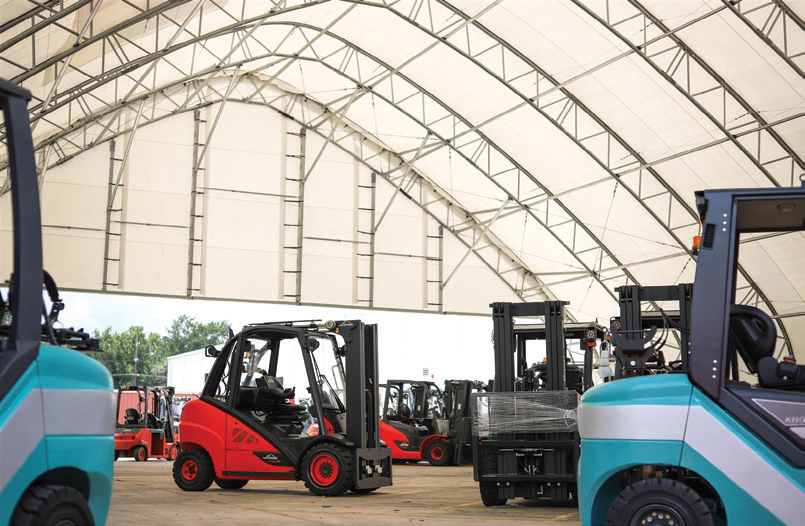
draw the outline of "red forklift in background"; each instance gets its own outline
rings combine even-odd
[[[422,460],[432,461],[434,454],[438,463],[445,454],[443,446],[438,443],[442,434],[447,432],[449,424],[445,410],[442,391],[434,382],[419,380],[389,380],[380,387],[384,390],[384,403],[380,431],[381,439],[392,449],[392,458],[396,461],[418,462]]]
[[[424,460],[435,466],[456,465],[466,461],[471,462],[472,449],[471,422],[469,399],[472,393],[486,391],[487,387],[484,382],[468,380],[446,380],[444,392],[434,382],[406,380],[391,380],[380,386],[385,392],[383,419],[380,425],[381,439],[391,447],[394,461],[416,462]]]
[[[137,461],[144,461],[150,458],[160,458],[172,461],[176,459],[180,450],[174,425],[173,387],[121,386],[117,394],[117,419],[115,437],[115,461],[120,457],[132,457]]]
[[[181,451],[173,467],[173,477],[178,487],[186,491],[204,491],[214,482],[223,489],[241,489],[250,480],[302,480],[312,493],[323,496],[337,496],[346,492],[367,493],[392,484],[391,451],[381,445],[378,426],[377,327],[357,320],[334,321],[318,324],[314,321],[249,324],[226,342],[220,351],[210,345],[204,353],[216,359],[199,399],[190,401],[184,406],[180,423]],[[311,405],[295,404],[296,387],[285,388],[278,379],[280,355],[286,376],[291,369],[287,363],[301,358]],[[333,386],[336,382],[324,364],[332,353],[345,363],[344,402]],[[305,424],[310,429],[311,416],[318,432],[306,433]]]

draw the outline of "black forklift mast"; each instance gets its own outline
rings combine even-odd
[[[348,408],[359,408],[363,410],[347,410],[347,437],[360,448],[380,448],[378,415],[380,414],[377,350],[378,334],[376,324],[365,324],[359,320],[338,321],[336,330],[345,340],[345,403]]]
[[[517,376],[522,374],[525,362],[525,340],[516,338],[514,328],[514,317],[543,316],[545,320],[545,332],[547,367],[547,390],[564,390],[566,385],[565,341],[563,324],[564,308],[569,302],[563,301],[549,301],[536,303],[504,303],[498,302],[491,304],[493,314],[495,370],[493,392],[515,392],[515,383]],[[517,367],[515,369],[515,349]]]
[[[625,338],[631,340],[640,340],[645,332],[653,327],[662,327],[667,325],[669,321],[679,326],[679,333],[681,371],[689,371],[690,349],[690,337],[691,317],[693,294],[693,284],[685,283],[676,285],[664,286],[642,286],[634,285],[620,286],[615,289],[619,298],[619,318],[615,320],[621,335]],[[643,310],[643,304],[651,302],[668,302],[677,302],[678,308],[674,311],[651,311]],[[623,366],[619,360],[616,364],[615,378],[621,378],[625,375]]]
[[[32,99],[29,91],[4,80],[0,79],[0,105],[4,118],[10,171],[13,230],[13,276],[9,292],[10,310],[12,317],[8,338],[0,342],[0,401],[37,357],[41,338],[43,266],[40,206],[33,144],[27,107],[27,102]]]
[[[576,500],[576,469],[579,453],[579,440],[571,422],[563,416],[562,423],[553,422],[537,413],[552,408],[562,415],[575,406],[582,391],[592,384],[593,347],[604,337],[604,328],[596,323],[564,324],[564,300],[534,303],[492,303],[493,310],[495,374],[491,393],[474,394],[471,400],[473,419],[472,446],[474,479],[479,482],[482,499],[486,506],[505,504],[507,499],[522,497],[566,505]],[[528,368],[526,343],[531,340],[544,340],[546,351],[545,362]],[[567,360],[567,339],[578,339],[586,353],[583,371],[576,364],[569,368]],[[532,325],[514,324],[516,317],[544,317],[544,324]],[[512,419],[515,406],[521,408],[516,418]],[[571,376],[573,387],[568,385]]]

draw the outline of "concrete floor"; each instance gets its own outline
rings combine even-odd
[[[351,494],[333,498],[317,497],[310,493],[302,482],[252,481],[242,490],[223,491],[214,484],[205,492],[193,493],[180,491],[173,482],[170,463],[162,460],[150,460],[142,464],[126,459],[116,462],[114,488],[110,512],[107,524],[111,526],[124,525],[142,521],[161,526],[223,524],[234,526],[248,525],[317,523],[338,525],[419,523],[453,525],[520,523],[567,526],[580,524],[578,510],[569,508],[548,508],[531,505],[527,500],[517,499],[505,507],[487,508],[481,502],[477,485],[473,480],[471,466],[435,467],[426,464],[394,465],[394,485],[369,495],[356,496]]]

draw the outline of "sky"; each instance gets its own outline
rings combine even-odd
[[[366,323],[378,323],[379,374],[382,381],[390,378],[423,379],[423,368],[427,368],[435,381],[441,383],[448,379],[466,379],[487,381],[493,377],[492,317],[401,312],[378,310],[286,305],[246,302],[174,299],[116,294],[101,294],[62,292],[65,308],[59,318],[64,326],[82,327],[89,332],[109,327],[118,332],[134,325],[143,326],[146,331],[164,334],[172,321],[180,315],[185,314],[203,322],[227,320],[236,334],[246,323],[316,319],[327,320],[360,319]]]

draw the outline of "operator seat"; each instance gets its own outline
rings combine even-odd
[[[274,376],[265,375],[256,379],[257,391],[255,409],[266,413],[267,420],[274,421],[278,423],[297,424],[301,425],[301,421],[307,419],[309,415],[306,406],[299,404],[292,404],[287,400],[295,397],[295,390],[292,388],[284,388]]]
[[[799,390],[805,390],[805,366],[787,362],[779,363],[774,355],[776,345],[777,331],[773,321],[766,313],[759,309],[748,305],[732,305],[730,309],[730,322],[729,327],[730,337],[735,347],[745,363],[749,372],[757,375],[760,386],[764,388]]]
[[[138,425],[140,422],[140,414],[136,408],[127,408],[125,411],[124,422],[128,425]]]
[[[156,417],[153,413],[147,413],[146,418],[146,427],[149,429],[159,429],[160,427],[158,421]]]

